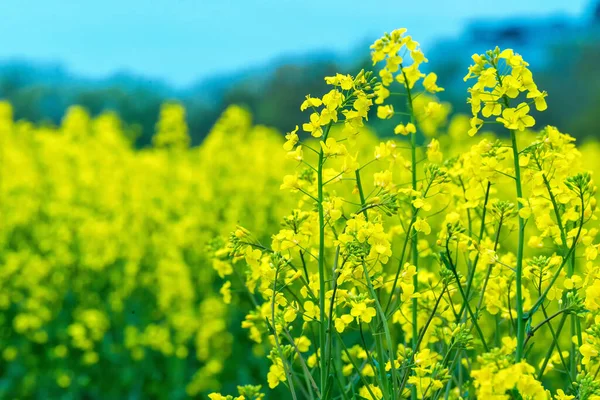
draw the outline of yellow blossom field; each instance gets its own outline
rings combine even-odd
[[[227,108],[199,147],[190,147],[185,108],[173,102],[163,104],[150,148],[138,149],[131,143],[130,127],[110,112],[93,118],[83,107],[71,106],[59,127],[14,119],[11,104],[0,102],[0,398],[15,399],[355,399],[600,399],[600,270],[596,176],[600,169],[600,142],[579,143],[559,127],[536,125],[536,114],[552,112],[527,63],[515,49],[481,49],[465,72],[472,115],[453,114],[434,72],[421,72],[428,61],[418,44],[403,28],[382,36],[371,47],[372,69],[324,77],[330,91],[308,94],[298,107],[306,114],[293,131],[283,133],[253,123],[251,114],[240,105]],[[369,119],[391,120],[393,132],[375,132],[369,126]]]

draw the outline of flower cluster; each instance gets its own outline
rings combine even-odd
[[[530,104],[534,104],[537,111],[543,111],[548,108],[545,99],[547,93],[538,89],[531,72],[528,68],[529,64],[518,54],[511,49],[501,50],[497,48],[484,54],[471,56],[474,62],[464,80],[477,78],[477,82],[469,89],[470,97],[468,101],[471,105],[473,116],[470,123],[469,135],[474,136],[484,124],[484,120],[479,118],[480,113],[485,119],[495,116],[497,122],[502,123],[506,129],[522,131],[526,128],[534,127],[535,120],[530,114]],[[525,97],[517,106],[511,106],[511,101]]]
[[[271,390],[285,386],[292,398],[361,398],[374,399],[463,397],[544,399],[552,396],[550,380],[560,376],[564,383],[554,394],[559,399],[600,397],[596,378],[600,356],[600,335],[594,325],[600,316],[600,270],[597,266],[596,189],[591,174],[582,168],[581,155],[571,136],[548,126],[535,135],[524,130],[535,126],[528,102],[543,112],[546,93],[538,90],[527,63],[512,50],[495,50],[476,56],[466,78],[478,78],[469,91],[474,118],[469,121],[461,117],[450,122],[447,135],[438,135],[446,123],[448,108],[435,97],[442,92],[435,74],[419,71],[428,62],[416,42],[402,29],[385,35],[371,46],[373,65],[383,65],[378,71],[325,78],[333,88],[321,97],[307,96],[300,109],[311,111],[302,127],[308,137],[302,138],[297,128],[286,135],[285,150],[297,169],[284,177],[280,189],[296,198],[297,204],[268,242],[260,239],[250,230],[239,227],[215,254],[220,271],[243,278],[241,282],[226,281],[225,302],[230,301],[229,287],[236,287],[253,305],[242,324],[260,351],[267,354],[270,366],[265,380]],[[372,144],[374,153],[364,152],[365,123],[372,107],[378,118],[398,121],[393,129],[398,139]],[[486,136],[481,140],[470,139],[482,126],[484,118],[494,117],[511,134],[510,142]],[[511,100],[526,98],[522,103],[511,108]]]

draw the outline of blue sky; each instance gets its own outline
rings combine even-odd
[[[309,52],[313,50],[331,50],[346,53],[383,32],[405,26],[425,49],[435,38],[458,35],[466,23],[472,19],[494,17],[542,16],[562,14],[581,15],[589,4],[588,0],[424,0],[415,1],[321,0],[112,0],[89,1],[81,0],[0,0],[0,60],[21,59],[61,63],[77,74],[92,77],[100,77],[122,70],[163,79],[177,85],[184,85],[216,73],[222,73],[261,65],[278,56]]]

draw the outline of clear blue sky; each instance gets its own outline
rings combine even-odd
[[[0,0],[0,60],[15,58],[21,59],[60,62],[76,73],[91,77],[105,76],[120,69],[159,78],[178,85],[183,85],[215,73],[227,72],[261,65],[278,56],[309,52],[313,50],[332,50],[344,53],[385,31],[404,26],[425,46],[437,37],[459,34],[467,21],[480,17],[541,16],[561,14],[580,15],[589,4],[589,0],[429,0],[407,1],[331,0],[136,0]]]

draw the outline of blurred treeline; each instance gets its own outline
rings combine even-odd
[[[279,62],[264,68],[211,78],[185,89],[175,89],[163,83],[125,74],[119,74],[104,80],[86,80],[72,77],[65,69],[55,66],[38,66],[25,63],[10,62],[0,65],[0,99],[7,99],[14,105],[15,117],[54,125],[59,123],[67,107],[73,104],[83,105],[93,116],[107,110],[116,111],[127,124],[137,146],[142,147],[149,145],[161,104],[166,100],[178,100],[186,106],[192,144],[200,143],[223,110],[230,104],[245,105],[255,117],[256,123],[274,127],[284,132],[289,130],[303,118],[298,107],[306,94],[322,95],[326,88],[322,77],[342,71],[354,73],[369,61],[369,54],[358,54],[353,62],[343,61],[334,55],[322,55]],[[573,18],[558,16],[541,19],[495,20],[476,21],[470,24],[459,38],[441,40],[424,50],[430,61],[429,68],[438,74],[440,86],[447,87],[441,98],[459,106],[454,112],[469,112],[465,101],[467,84],[447,86],[447,82],[461,82],[472,54],[497,46],[513,48],[529,60],[539,86],[549,93],[548,102],[552,113],[541,113],[539,123],[557,125],[578,138],[600,137],[600,2],[590,7],[584,16]],[[376,130],[384,134],[389,130],[387,126],[381,126]],[[384,123],[372,118],[372,124]]]

